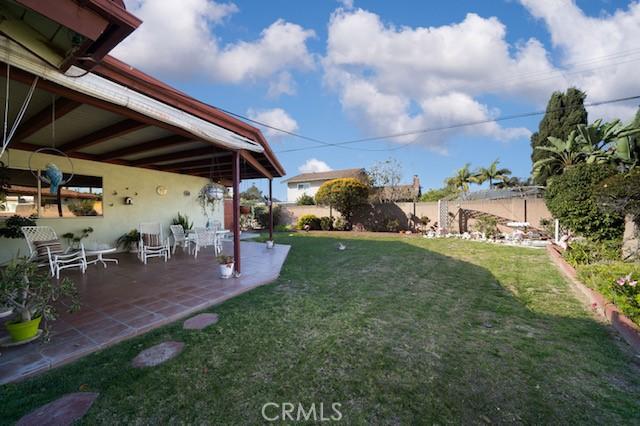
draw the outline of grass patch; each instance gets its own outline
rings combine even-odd
[[[201,332],[183,331],[180,321],[24,382],[0,387],[0,422],[11,422],[32,409],[70,391],[87,390],[102,394],[82,422],[88,424],[150,423],[262,423],[261,406],[267,402],[342,404],[343,421],[350,423],[582,423],[625,424],[640,423],[640,361],[580,304],[543,251],[460,241],[394,237],[353,237],[347,234],[276,234],[276,242],[293,245],[279,280],[240,296],[212,310],[220,314],[219,323]],[[139,370],[130,367],[130,360],[144,348],[168,339],[186,342],[186,348],[178,358],[158,367]],[[345,252],[335,249],[339,240],[347,245]]]

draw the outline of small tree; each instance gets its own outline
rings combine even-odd
[[[301,194],[296,201],[297,206],[298,205],[315,205],[315,201],[313,197],[305,193]]]
[[[317,204],[331,206],[341,213],[346,222],[350,224],[355,208],[360,205],[366,202],[369,194],[369,186],[354,178],[343,178],[327,181],[321,186],[315,196]]]
[[[373,190],[371,194],[373,202],[396,201],[402,197],[403,192],[400,188],[400,184],[402,177],[402,167],[399,161],[393,158],[377,162],[367,170],[367,175]]]
[[[261,190],[259,189],[254,185],[253,185],[246,190],[240,193],[240,198],[244,200],[260,201],[263,200],[263,195]]]

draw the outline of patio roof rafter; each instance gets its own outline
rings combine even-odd
[[[229,157],[229,161],[232,153],[223,153],[226,155],[219,155],[215,158],[224,158],[224,160],[220,160],[216,161],[211,158],[196,160],[189,161],[178,163],[164,164],[157,166],[158,170],[169,171],[189,169],[202,168],[208,168],[215,167],[223,165],[229,165],[232,163],[225,161],[228,159],[224,157]]]
[[[147,157],[127,162],[132,166],[152,165],[157,163],[178,161],[200,156],[209,156],[219,152],[213,147],[207,147],[203,148],[198,148],[190,150]]]
[[[72,141],[63,144],[58,148],[67,153],[81,150],[81,149],[93,146],[107,141],[133,132],[148,127],[148,125],[131,119],[125,119],[114,124],[98,130],[88,135],[84,135]]]
[[[54,101],[54,103],[45,107],[23,123],[19,127],[13,139],[17,141],[22,141],[42,129],[51,124],[52,120],[52,106],[55,111],[54,116],[56,121],[59,119],[82,105],[82,103],[65,98],[59,98]]]
[[[172,135],[170,136],[164,137],[128,147],[123,148],[111,151],[98,155],[98,160],[101,161],[111,160],[144,153],[150,151],[180,145],[194,140],[191,138],[179,135]]]

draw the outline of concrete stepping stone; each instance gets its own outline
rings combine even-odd
[[[71,425],[84,416],[98,396],[98,393],[81,392],[68,394],[58,399],[40,407],[21,418],[16,424],[20,426],[32,426],[36,425],[41,426],[54,426]]]
[[[184,348],[184,342],[169,341],[168,342],[164,342],[146,349],[141,352],[133,359],[132,364],[135,368],[152,367],[161,364],[177,356]]]
[[[190,330],[201,330],[205,328],[218,322],[218,315],[210,313],[203,313],[195,316],[186,320],[183,325],[183,329]]]

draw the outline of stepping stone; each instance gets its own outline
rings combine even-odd
[[[20,419],[16,424],[21,426],[42,425],[71,425],[84,416],[98,396],[98,393],[83,393],[74,393],[68,394],[31,412]]]
[[[132,360],[132,365],[137,368],[157,366],[171,359],[179,354],[184,349],[184,342],[168,341],[154,346],[142,351]]]
[[[183,328],[187,330],[201,330],[205,328],[218,322],[218,315],[210,313],[202,313],[190,318],[183,323]]]

